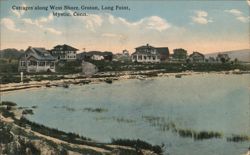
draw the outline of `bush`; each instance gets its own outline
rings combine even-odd
[[[9,74],[7,75],[3,75],[1,78],[0,83],[3,84],[13,83],[17,83],[21,82],[21,81],[20,77],[13,75]]]
[[[10,132],[10,130],[4,123],[0,122],[0,144],[3,143],[3,144],[10,143],[12,140],[13,142],[13,137]]]
[[[2,101],[0,105],[14,106],[18,105],[17,104],[13,102],[9,101]]]
[[[32,109],[27,109],[23,110],[22,114],[26,115],[29,114],[31,115],[34,114]]]

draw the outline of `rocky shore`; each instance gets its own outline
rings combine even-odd
[[[14,155],[18,154],[27,155],[78,155],[82,154],[97,155],[152,155],[162,154],[162,148],[159,146],[154,146],[146,142],[138,140],[114,140],[110,143],[102,143],[77,135],[73,133],[65,133],[65,132],[50,128],[44,126],[30,121],[25,118],[25,114],[26,115],[31,113],[32,109],[23,108],[19,107],[14,103],[10,102],[2,102],[0,105],[0,155]],[[27,111],[31,111],[28,114]]]
[[[98,83],[102,82],[111,83],[116,80],[135,79],[143,80],[145,79],[157,77],[175,76],[177,78],[181,78],[181,77],[186,75],[201,74],[206,74],[206,72],[194,72],[190,71],[174,73],[169,73],[164,70],[146,70],[144,71],[132,71],[110,72],[102,72],[95,74],[91,76],[84,76],[80,74],[63,75],[53,75],[53,79],[51,79],[50,75],[40,75],[39,78],[36,76],[30,76],[27,78],[34,79],[30,81],[23,83],[15,83],[1,84],[1,92],[8,92],[17,90],[28,89],[33,89],[45,87],[63,87],[67,88],[69,85],[73,84],[77,84],[82,85],[92,83]],[[211,72],[209,73],[224,74],[245,74],[245,72],[233,71],[222,71],[220,72]],[[247,75],[250,72],[246,72]]]

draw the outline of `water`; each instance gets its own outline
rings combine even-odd
[[[72,86],[68,89],[60,88],[48,88],[33,90],[23,90],[11,93],[5,94],[2,99],[13,101],[24,107],[39,106],[34,111],[34,115],[29,115],[28,118],[33,121],[55,128],[69,132],[74,132],[93,139],[104,142],[108,142],[113,138],[121,138],[140,139],[145,140],[153,144],[164,144],[166,148],[166,154],[177,155],[236,155],[245,153],[250,145],[249,142],[235,143],[226,141],[226,137],[235,134],[250,135],[250,75],[234,75],[212,74],[198,74],[200,75],[184,76],[182,78],[168,77],[159,77],[147,80],[130,80],[116,81],[112,84],[108,84],[104,83],[79,86]],[[223,139],[212,139],[200,141],[196,141],[190,138],[184,138],[173,132],[171,130],[165,131],[161,129],[159,122],[169,124],[171,122],[175,124],[177,128],[199,131],[213,131],[223,133]],[[99,108],[104,109],[101,112],[89,111],[86,108],[92,109]],[[158,122],[151,122],[144,118],[153,118],[158,119]]]

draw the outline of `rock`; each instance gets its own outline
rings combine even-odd
[[[87,62],[83,61],[82,64],[82,73],[85,75],[89,76],[94,74],[99,71],[98,70],[98,69],[94,64]]]

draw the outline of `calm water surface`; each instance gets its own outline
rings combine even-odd
[[[113,138],[121,138],[140,139],[145,140],[153,144],[164,144],[166,147],[166,154],[177,155],[237,155],[243,154],[250,145],[250,142],[237,143],[227,142],[226,137],[232,134],[241,134],[250,136],[250,75],[234,75],[212,74],[198,74],[200,75],[184,76],[182,78],[168,77],[161,77],[145,80],[130,80],[116,81],[112,84],[108,84],[104,83],[79,86],[72,86],[68,89],[58,88],[48,88],[33,90],[23,90],[11,93],[4,94],[3,99],[13,101],[17,103],[21,106],[30,107],[36,105],[39,107],[34,110],[34,115],[27,116],[31,120],[43,124],[47,126],[70,132],[74,132],[99,141],[108,142]],[[196,141],[190,138],[182,138],[170,130],[163,130],[159,124],[165,124],[173,123],[178,128],[199,131],[215,131],[223,134],[223,139],[213,139],[200,141]],[[98,112],[87,110],[86,108],[91,109],[100,108],[104,111]],[[146,118],[152,118],[155,121],[150,121]]]

